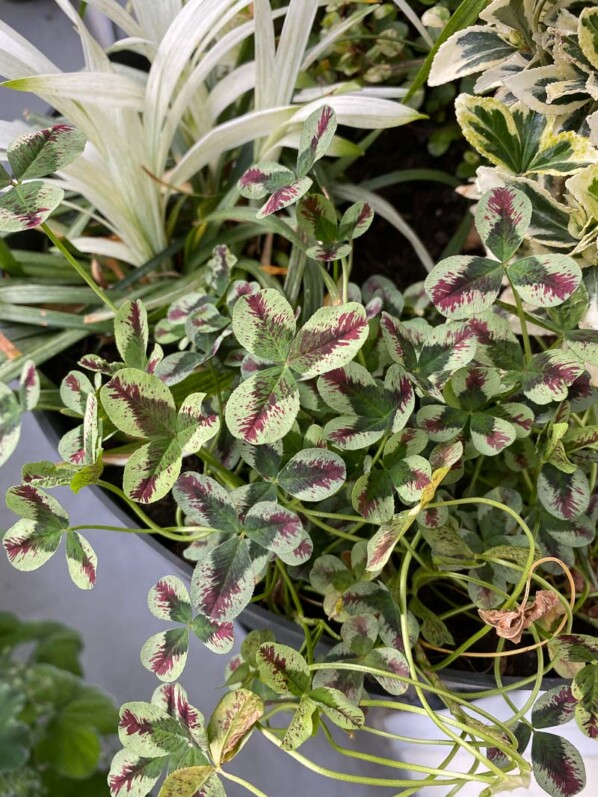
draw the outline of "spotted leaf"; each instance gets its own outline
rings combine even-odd
[[[304,658],[291,647],[277,643],[268,642],[261,645],[256,654],[256,661],[261,681],[280,695],[301,697],[309,688],[311,679],[309,668]]]
[[[387,671],[390,675],[377,674],[373,676],[386,692],[392,695],[398,696],[403,694],[407,691],[408,687],[406,680],[400,680],[410,678],[410,673],[409,666],[403,654],[399,651],[392,648],[384,647],[374,649],[367,654],[364,659],[364,664],[377,670]]]
[[[193,472],[186,472],[179,477],[173,489],[173,497],[179,507],[193,524],[222,531],[228,534],[235,534],[240,528],[237,512],[226,490],[213,478]]]
[[[500,262],[507,263],[516,252],[522,243],[530,223],[532,211],[532,204],[526,195],[510,186],[493,189],[481,198],[476,213],[476,227],[484,244]]]
[[[115,317],[114,326],[116,344],[120,355],[128,367],[144,370],[147,364],[147,357],[146,353],[149,335],[147,312],[141,300],[127,300],[119,309]]]
[[[313,700],[305,694],[301,699],[295,710],[292,718],[287,728],[281,743],[281,748],[288,751],[297,749],[314,734],[314,719],[317,715],[317,707]]]
[[[532,723],[535,729],[540,729],[547,728],[567,723],[574,715],[577,702],[571,691],[571,686],[567,684],[554,687],[541,695],[535,702],[532,712]]]
[[[44,223],[51,214],[61,203],[64,197],[64,193],[62,189],[55,185],[46,184],[40,180],[19,185],[0,195],[0,230],[6,233],[13,233],[37,227]]]
[[[280,164],[273,162],[262,162],[249,168],[240,179],[238,184],[241,195],[250,199],[260,199],[282,188],[291,184],[296,178],[293,172]]]
[[[289,352],[295,331],[295,321],[293,311],[289,303],[280,292],[273,289],[267,289],[256,293],[240,297],[235,306],[233,313],[233,331],[238,341],[250,354],[274,362],[284,362]]]
[[[553,254],[549,255],[538,255],[521,259],[507,268],[509,278],[516,291],[525,302],[540,307],[552,307],[560,304],[570,297],[577,289],[581,281],[581,269],[573,259],[564,255]]]
[[[477,412],[472,414],[470,421],[470,431],[472,443],[479,452],[486,456],[495,456],[513,443],[517,437],[515,427],[508,421],[496,416],[491,412]]]
[[[231,620],[240,614],[252,597],[254,582],[251,561],[245,540],[236,536],[226,540],[206,554],[196,565],[191,582],[191,598],[193,606],[202,614],[213,621],[219,623]]]
[[[214,797],[225,794],[220,782],[214,774],[215,770],[213,766],[195,766],[176,770],[166,778],[157,797]],[[216,791],[205,791],[208,786],[215,781],[219,784],[220,789]]]
[[[356,303],[349,303],[340,307],[324,307],[317,311],[304,325],[297,335],[291,348],[288,361],[291,368],[305,379],[314,377],[345,365],[353,359],[367,338],[368,326],[364,308]]]
[[[82,152],[85,146],[85,136],[79,131],[71,126],[64,124],[59,124],[51,127],[19,136],[7,149],[7,157],[15,177],[20,180],[46,177],[67,166],[75,160]]]
[[[425,280],[426,293],[439,311],[448,318],[458,320],[467,318],[471,315],[485,311],[491,307],[499,293],[504,272],[501,262],[475,256],[463,256],[459,255],[447,258],[436,265]]]
[[[233,436],[255,445],[260,445],[274,442],[285,436],[292,426],[299,410],[299,394],[296,381],[287,369],[271,368],[256,373],[236,388],[228,400],[226,408],[226,422],[229,430]]]
[[[332,141],[337,126],[336,117],[333,109],[327,105],[323,105],[308,116],[303,126],[298,152],[297,163],[297,173],[301,176],[306,175],[311,169],[316,161],[322,158],[326,153]]]
[[[417,517],[417,513],[413,510],[406,510],[393,517],[391,521],[381,526],[380,528],[367,543],[367,570],[371,572],[375,572],[382,569],[388,561],[396,545],[402,537],[411,526]]]
[[[277,189],[269,198],[265,204],[261,207],[256,215],[256,219],[262,219],[289,206],[297,201],[308,192],[314,182],[309,177],[302,177],[281,188]]]
[[[21,409],[13,391],[7,386],[0,382],[0,467],[5,463],[17,447],[20,438],[21,430]]]
[[[322,244],[328,244],[336,242],[339,237],[338,232],[336,211],[333,203],[321,194],[309,194],[300,200],[297,206],[297,222],[300,229],[305,232],[308,237],[315,239]]]
[[[264,713],[264,706],[262,700],[255,693],[242,688],[228,693],[220,700],[213,713],[207,728],[210,752],[215,765],[219,766],[234,758],[248,740],[256,723]]]
[[[297,453],[287,464],[280,473],[278,477],[279,485],[292,496],[302,501],[319,501],[327,499],[333,495],[344,485],[346,477],[346,465],[339,455],[325,449],[317,448],[307,448]]]
[[[586,781],[585,769],[582,758],[574,746],[567,739],[540,730],[533,733],[532,746],[532,762],[534,775],[539,785],[553,797],[572,797],[577,794],[585,787]]]
[[[293,512],[272,501],[263,501],[254,505],[245,516],[243,527],[248,537],[259,545],[271,551],[284,560],[285,554],[293,553],[306,537],[300,518]],[[307,560],[311,554],[312,547],[310,543],[304,553],[303,561]]]
[[[67,563],[70,576],[74,584],[81,589],[90,589],[94,587],[96,581],[97,571],[97,555],[87,540],[80,533],[73,531],[69,531],[66,536],[66,551]]]
[[[523,374],[522,388],[525,395],[534,402],[541,405],[556,401],[561,401],[566,399],[568,395],[568,389],[583,372],[583,367],[577,359],[561,351],[549,351],[535,355],[527,366]]]
[[[335,725],[346,730],[356,730],[363,726],[365,719],[364,715],[361,709],[350,702],[346,696],[339,690],[329,686],[324,686],[310,690],[309,697]]]
[[[566,473],[550,464],[544,464],[537,483],[539,501],[550,514],[560,519],[569,521],[574,519],[587,510],[590,498],[590,490],[587,478],[583,471],[579,469],[572,473]]]
[[[127,750],[120,750],[113,758],[108,779],[111,797],[147,797],[161,776],[166,762],[166,758],[142,758],[131,753]]]

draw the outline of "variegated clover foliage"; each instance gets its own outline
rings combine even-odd
[[[478,186],[482,192],[495,185],[514,185],[528,196],[533,206],[529,235],[539,250],[556,249],[569,254],[580,254],[589,264],[596,261],[598,207],[594,186],[598,175],[598,35],[598,9],[594,3],[563,3],[552,0],[494,0],[481,12],[479,23],[455,33],[440,47],[431,70],[430,84],[438,85],[476,74],[473,94],[461,94],[456,101],[457,118],[466,139],[492,167],[482,166],[478,171]]]
[[[361,288],[347,281],[344,267],[328,303],[304,318],[273,278],[264,288],[226,246],[218,246],[196,280],[196,290],[174,299],[161,318],[150,314],[141,299],[123,302],[114,320],[115,358],[88,353],[63,380],[60,397],[75,426],[60,441],[61,463],[37,462],[23,468],[23,484],[9,490],[8,505],[22,517],[3,537],[11,564],[28,571],[43,565],[65,540],[69,571],[78,587],[94,586],[96,555],[80,532],[93,525],[75,525],[48,489],[98,484],[114,492],[134,510],[141,528],[182,544],[194,568],[190,588],[174,575],[162,578],[149,592],[149,609],[164,625],[143,645],[142,663],[164,682],[150,702],[124,705],[119,728],[124,749],[115,757],[109,781],[113,797],[146,797],[163,777],[160,795],[223,795],[228,763],[256,729],[277,746],[292,753],[318,731],[328,738],[330,723],[352,732],[365,724],[364,699],[373,707],[377,690],[398,698],[414,683],[426,712],[428,683],[476,742],[481,755],[469,778],[493,788],[527,785],[532,767],[537,780],[554,797],[574,796],[584,784],[583,761],[567,739],[547,729],[573,718],[588,737],[597,736],[596,641],[587,631],[595,624],[593,595],[598,589],[593,567],[598,506],[598,425],[596,391],[587,368],[598,365],[598,332],[581,324],[598,297],[596,271],[567,254],[528,249],[534,209],[526,193],[505,185],[481,197],[475,220],[486,255],[452,256],[438,263],[424,282],[401,294],[387,278],[371,276]],[[543,676],[546,644],[556,671],[571,683],[546,694],[535,706],[531,723],[487,725],[467,714],[431,668],[453,662],[455,650],[493,657],[512,652],[523,635],[522,646],[536,651],[539,680]],[[234,621],[253,600],[298,622],[306,639],[299,651],[277,642],[269,631],[251,633],[227,669],[227,693],[206,725],[179,684],[195,636],[213,652],[228,653],[234,642]],[[318,155],[331,121],[323,111],[310,120],[294,174],[259,163],[241,180],[262,196],[292,193]],[[338,247],[359,229],[362,206],[338,219],[321,196],[299,199],[296,221],[324,246]],[[581,632],[570,624],[568,572],[572,569],[581,595],[575,610],[587,625]],[[147,512],[165,495],[173,498],[171,526],[158,525]],[[422,783],[444,787],[455,783],[441,767],[423,766]],[[105,464],[123,466],[122,487],[102,477]],[[411,780],[379,778],[374,785],[410,788]],[[302,226],[307,201],[313,201],[311,227]],[[531,765],[521,756],[531,738]],[[466,744],[450,733],[450,744]]]

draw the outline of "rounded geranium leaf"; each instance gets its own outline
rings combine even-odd
[[[313,184],[313,181],[309,177],[304,177],[290,183],[274,191],[267,201],[260,209],[256,215],[256,219],[262,219],[274,213],[287,207],[295,202],[307,193]]]
[[[185,667],[187,658],[189,632],[187,628],[174,628],[154,635],[145,642],[141,650],[141,661],[144,667],[152,672],[162,681],[175,681],[180,677]]]
[[[186,587],[180,578],[173,576],[168,576],[159,580],[151,589],[148,595],[148,606],[152,614],[159,619],[187,624],[192,620],[192,613],[189,595]]]
[[[568,395],[568,389],[583,372],[583,367],[577,358],[558,350],[556,351],[547,351],[533,356],[523,373],[522,388],[525,396],[537,404],[547,404],[553,401],[564,401]]]
[[[504,272],[502,265],[496,261],[476,256],[459,256],[448,257],[436,265],[425,280],[426,293],[439,311],[448,318],[458,320],[468,318],[471,314],[483,312],[491,307],[499,293]]]
[[[582,275],[580,268],[573,259],[564,255],[555,254],[531,256],[518,261],[509,266],[507,270],[509,278],[514,288],[522,299],[529,304],[541,307],[551,307],[559,305],[571,296],[576,290],[580,284]]]
[[[0,467],[4,464],[15,450],[20,439],[21,427],[21,408],[12,390],[4,384],[0,383]]]
[[[173,489],[173,496],[177,504],[191,522],[196,525],[203,526],[232,534],[236,533],[239,528],[239,522],[235,508],[226,490],[213,478],[193,472],[186,472],[179,477]]]
[[[580,792],[586,786],[586,776],[584,764],[581,756],[575,747],[567,740],[557,735],[537,730],[533,735],[532,744],[532,761],[534,775],[539,785],[553,797],[572,797]]]
[[[303,126],[298,150],[297,165],[297,174],[306,175],[311,169],[316,161],[322,158],[326,153],[333,139],[337,126],[335,111],[329,105],[323,105],[308,116]]]
[[[270,368],[255,374],[236,388],[228,400],[226,408],[226,422],[229,430],[233,436],[255,445],[260,445],[274,442],[282,438],[290,431],[300,407],[298,387],[294,378],[286,369]]]
[[[143,758],[131,753],[127,749],[122,749],[114,756],[108,777],[108,781],[111,797],[145,797],[150,793],[162,774],[165,764],[165,758]]]
[[[67,124],[58,124],[51,127],[21,135],[7,148],[7,157],[15,177],[20,180],[46,177],[67,166],[75,160],[84,150],[86,139],[82,132]]]
[[[280,164],[273,162],[261,162],[256,165],[249,168],[240,179],[238,184],[241,195],[250,199],[260,199],[291,183],[296,179],[293,172]]]
[[[233,312],[233,331],[237,340],[250,354],[274,362],[284,362],[289,352],[295,331],[296,325],[293,311],[289,303],[279,291],[272,289],[266,289],[261,292],[239,297]]]
[[[485,456],[495,456],[514,442],[517,436],[515,428],[512,424],[505,420],[496,416],[490,412],[477,412],[472,414],[470,421],[470,430],[472,442],[476,449]]]
[[[476,213],[476,228],[484,244],[501,262],[506,263],[515,253],[523,241],[531,220],[532,210],[532,204],[526,195],[512,186],[494,188],[482,197],[478,205]]]
[[[291,349],[289,356],[289,363],[293,370],[302,375],[305,379],[314,377],[349,363],[361,348],[368,336],[368,325],[364,307],[356,303],[352,302],[339,307],[324,307],[317,311],[304,325],[297,335]]]
[[[344,214],[341,220],[339,228],[339,240],[352,240],[364,234],[369,228],[374,218],[374,211],[367,202],[361,201],[350,206]]]
[[[304,501],[321,501],[335,494],[344,484],[346,477],[346,465],[339,455],[325,449],[315,448],[302,450],[291,459],[280,473],[278,477],[278,482],[283,489],[294,497]]]
[[[333,243],[337,240],[337,222],[336,211],[333,203],[321,194],[309,194],[301,199],[297,207],[297,222],[300,228],[310,237],[324,244]]]
[[[64,191],[57,186],[38,181],[23,184],[0,195],[0,230],[7,233],[13,233],[37,227],[46,221],[51,214],[61,203],[64,197]]]
[[[294,550],[301,541],[303,536],[303,527],[299,516],[275,502],[269,501],[262,501],[251,508],[245,517],[243,527],[248,537],[263,547],[277,554]]]
[[[210,753],[215,764],[219,766],[231,760],[240,750],[248,739],[256,723],[264,713],[264,706],[260,697],[249,690],[241,688],[228,693],[220,701],[216,707],[210,719],[207,729]]]
[[[544,464],[537,481],[538,497],[543,507],[552,515],[563,520],[569,521],[576,518],[588,508],[590,497],[590,490],[588,480],[584,472],[579,469],[572,473],[566,473],[549,464]]]
[[[374,468],[361,476],[356,480],[351,493],[352,505],[358,513],[372,523],[384,523],[390,520],[394,512],[394,498],[392,481],[385,470]]]
[[[70,576],[74,584],[81,589],[90,589],[94,587],[96,581],[97,571],[97,556],[91,545],[79,532],[69,531],[66,538],[66,551],[67,563]]]
[[[196,565],[191,582],[191,598],[193,606],[202,614],[214,622],[220,623],[232,620],[241,613],[252,597],[254,585],[253,572],[247,546],[246,540],[236,536],[228,539],[207,553]]]
[[[133,368],[125,368],[117,373],[101,390],[101,400],[108,417],[119,430],[131,435],[144,438],[163,438],[172,436],[176,426],[176,412],[174,400],[170,391],[157,377]]]

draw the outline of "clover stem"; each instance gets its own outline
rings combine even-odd
[[[349,276],[350,272],[350,267],[347,258],[342,258],[341,262],[342,276],[342,300],[343,304],[347,304],[349,300],[348,291]]]
[[[218,773],[226,779],[239,785],[246,789],[249,792],[257,797],[269,797],[265,793],[255,786],[249,782],[237,776],[222,770]]]
[[[136,515],[154,532],[160,533],[162,531],[161,527],[154,523],[140,508],[137,504],[129,499],[123,491],[115,485],[112,484],[103,480],[98,480],[97,485],[113,493],[123,500]]]
[[[41,223],[41,229],[61,253],[67,261],[94,292],[103,303],[116,315],[118,309],[116,306],[102,289],[85,270],[71,254],[59,238],[53,232],[47,223]]]
[[[297,619],[303,629],[305,637],[306,653],[306,657],[309,664],[313,663],[313,644],[311,635],[311,631],[305,621],[303,607],[293,583],[289,577],[284,564],[277,558],[276,566],[280,573],[293,602],[297,613]]]
[[[514,285],[508,277],[509,282],[515,301],[518,316],[520,323],[523,341],[526,363],[530,362],[533,356],[530,340],[527,327],[527,322],[521,300]]]

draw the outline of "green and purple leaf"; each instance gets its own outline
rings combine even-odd
[[[306,254],[308,257],[321,262],[329,262],[348,257],[352,250],[351,244],[340,242],[320,244],[306,248]]]
[[[570,685],[566,684],[554,687],[541,695],[535,702],[532,712],[532,723],[535,729],[539,729],[548,728],[566,723],[573,718],[577,701],[572,693]]]
[[[141,650],[141,661],[144,667],[155,674],[162,681],[171,682],[177,680],[184,670],[187,659],[189,632],[187,628],[175,628],[155,634],[146,641]]]
[[[189,595],[186,587],[179,577],[168,576],[159,580],[151,589],[148,595],[148,606],[152,614],[159,619],[187,624],[192,620],[192,610]]]
[[[324,307],[317,311],[304,325],[297,335],[291,348],[288,361],[291,368],[305,379],[320,375],[349,363],[361,348],[368,336],[368,325],[364,307],[356,303],[349,303],[339,307]]]
[[[367,543],[367,571],[374,572],[381,570],[389,560],[396,545],[401,538],[411,526],[417,517],[417,513],[412,510],[406,510],[393,517],[391,521],[381,526],[380,528]]]
[[[583,367],[576,357],[570,357],[567,353],[556,350],[534,355],[523,374],[522,388],[525,395],[535,403],[543,405],[555,401],[564,401],[568,396],[568,389],[583,372]]]
[[[19,387],[20,404],[23,411],[32,411],[37,405],[40,395],[40,380],[33,360],[28,360],[24,364],[20,374]]]
[[[81,589],[87,590],[93,588],[95,584],[97,575],[97,556],[91,545],[82,535],[75,531],[68,531],[66,538],[66,553],[68,569],[71,579],[75,585]]]
[[[195,766],[179,769],[171,773],[165,780],[157,797],[221,797],[226,796],[218,778],[214,774],[215,770],[214,766]],[[218,783],[220,788],[214,786]],[[218,790],[213,791],[214,787]]]
[[[329,105],[323,105],[307,117],[303,127],[298,150],[297,165],[297,174],[301,176],[306,175],[311,169],[317,160],[322,159],[329,148],[337,128],[337,123],[334,110]]]
[[[383,338],[389,354],[393,361],[410,371],[414,370],[417,365],[417,358],[414,346],[410,339],[407,328],[399,321],[391,315],[383,311],[381,318],[381,327]]]
[[[39,568],[49,560],[56,552],[60,544],[62,536],[66,529],[54,529],[44,530],[38,523],[27,519],[21,519],[4,533],[3,544],[10,564],[17,569],[23,571],[33,571]]]
[[[292,307],[280,292],[273,289],[267,289],[256,293],[240,297],[235,306],[233,313],[233,329],[236,339],[246,351],[260,358],[280,364],[286,360],[294,337],[296,325]]]
[[[550,648],[562,661],[577,663],[589,663],[594,661],[598,661],[598,639],[594,636],[579,634],[562,634],[550,642]]]
[[[573,259],[564,255],[556,254],[530,256],[518,261],[508,267],[507,271],[510,282],[524,302],[541,307],[553,307],[559,305],[572,296],[581,283],[581,269]]]
[[[575,710],[575,717],[577,724],[584,734],[592,739],[598,739],[598,666],[595,662],[586,665],[575,675],[572,686],[572,695],[578,701]]]
[[[61,383],[60,390],[60,398],[64,405],[74,413],[79,416],[83,417],[86,410],[88,396],[94,392],[94,388],[87,376],[79,371],[70,371]]]
[[[425,280],[426,293],[437,309],[449,319],[460,320],[489,309],[493,304],[500,291],[504,270],[501,263],[477,256],[450,256],[437,264]]]
[[[393,484],[389,475],[384,469],[372,468],[356,480],[351,493],[352,505],[358,513],[372,523],[385,523],[390,520],[394,512],[395,504],[393,490]]]
[[[67,124],[58,124],[51,127],[19,136],[7,149],[7,157],[15,177],[20,180],[46,177],[67,166],[71,163],[82,153],[86,143],[85,136],[78,130]]]
[[[238,444],[239,451],[244,461],[258,472],[264,479],[275,479],[279,471],[283,450],[283,446],[281,441],[277,441],[273,443],[257,446],[240,441]]]
[[[0,467],[7,461],[16,448],[20,439],[21,429],[21,409],[13,391],[7,386],[0,382]]]
[[[193,393],[186,396],[180,407],[176,423],[176,437],[182,451],[182,455],[186,456],[195,453],[209,440],[217,433],[220,427],[220,419],[216,413],[204,413],[202,406],[206,397],[204,393]]]
[[[261,645],[256,654],[256,661],[261,681],[280,695],[302,697],[309,688],[311,680],[309,668],[304,658],[291,647],[277,643],[268,642]]]
[[[538,731],[533,733],[532,746],[532,761],[534,775],[539,785],[552,797],[572,797],[580,792],[586,786],[586,774],[582,758],[574,746],[567,740],[559,736],[542,731]]]
[[[387,647],[382,647],[370,651],[365,657],[363,663],[370,667],[380,670],[388,671],[388,676],[377,674],[373,676],[386,692],[392,695],[398,696],[404,694],[408,688],[408,683],[400,678],[406,679],[410,678],[410,673],[409,666],[404,656],[400,651]],[[392,675],[401,676],[393,679]]]
[[[260,697],[247,689],[237,689],[225,695],[217,705],[210,719],[207,729],[210,754],[216,766],[220,766],[234,758],[248,740],[255,725],[264,714],[264,705]]]
[[[495,456],[513,443],[517,437],[516,429],[511,423],[489,412],[474,412],[470,419],[470,431],[472,443],[480,454],[487,456]]]
[[[166,757],[160,758],[141,758],[124,749],[119,751],[113,758],[108,780],[111,797],[147,797],[161,776],[166,762]]]
[[[530,224],[532,213],[532,204],[526,195],[511,186],[494,188],[482,197],[478,205],[476,213],[476,228],[484,244],[500,262],[505,263],[516,253],[523,241]]]
[[[229,430],[233,436],[255,445],[260,445],[274,442],[284,437],[291,428],[299,410],[299,394],[296,381],[287,369],[271,368],[256,373],[237,387],[229,398],[226,408],[226,422]]]
[[[174,400],[170,391],[158,377],[145,373],[133,368],[125,368],[117,373],[101,390],[101,399],[103,407],[112,423],[121,431],[133,436],[149,439],[154,438],[171,438],[176,431],[176,421],[177,415]]]
[[[569,348],[573,351],[582,362],[587,362],[594,366],[598,366],[598,331],[587,329],[577,329],[567,332],[565,337]]]
[[[170,716],[174,718],[191,741],[202,751],[207,754],[208,750],[208,743],[204,725],[204,718],[200,711],[190,704],[186,691],[176,682],[175,684],[162,684],[156,688],[152,696],[151,704],[162,709]]]
[[[339,455],[322,448],[307,448],[297,453],[287,464],[280,473],[278,477],[278,483],[286,492],[302,501],[319,501],[327,499],[333,495],[344,485],[346,478],[346,465]]]
[[[426,434],[428,438],[434,442],[447,442],[453,439],[463,430],[468,418],[468,413],[462,410],[448,406],[434,405],[426,405],[419,410],[417,414],[417,423],[420,429]]]
[[[119,353],[127,366],[144,370],[147,364],[147,357],[146,353],[149,335],[147,312],[141,300],[127,300],[119,309],[114,321],[115,340]]]
[[[232,622],[219,623],[215,623],[206,618],[202,615],[197,615],[192,624],[192,629],[195,634],[206,646],[211,651],[218,654],[229,653],[234,643],[234,628]]]
[[[433,328],[423,343],[420,353],[418,364],[418,371],[422,376],[427,377],[436,385],[443,384],[454,371],[469,364],[476,354],[477,340],[472,328],[468,323],[449,322]]]
[[[308,192],[314,182],[309,177],[303,177],[287,185],[278,189],[272,194],[264,205],[260,209],[256,215],[256,219],[262,219],[291,205],[297,201]]]
[[[249,168],[240,179],[238,183],[239,190],[242,196],[251,199],[261,199],[274,192],[291,184],[296,178],[293,172],[280,164],[273,162],[261,162],[256,165]]]
[[[353,240],[364,234],[369,228],[374,218],[374,211],[368,203],[363,201],[351,205],[344,214],[341,220],[339,227],[338,236],[340,240]]]
[[[392,482],[401,499],[405,503],[412,503],[420,500],[422,493],[431,483],[432,472],[430,463],[425,459],[418,455],[413,455],[394,463],[388,470]]]
[[[311,238],[315,239],[322,244],[332,244],[341,239],[338,234],[336,211],[332,202],[321,194],[309,194],[300,200],[297,206],[297,221],[299,228]]]
[[[363,711],[348,700],[348,699],[341,691],[329,686],[324,686],[313,689],[309,692],[309,697],[335,725],[346,730],[356,730],[362,727],[365,721]]]
[[[128,497],[140,503],[152,503],[164,497],[172,488],[180,472],[182,461],[182,451],[177,439],[159,438],[139,447],[128,459],[123,476],[123,488]]]
[[[272,501],[263,501],[253,506],[248,512],[244,519],[243,526],[245,532],[249,538],[264,548],[271,551],[281,558],[295,551],[305,540],[305,533],[299,516],[287,509]],[[304,552],[303,562],[307,560],[312,553],[311,543]]]
[[[0,231],[7,233],[14,233],[38,227],[46,221],[51,214],[61,203],[64,197],[64,191],[56,185],[46,184],[40,181],[36,181],[19,185],[0,195]]]
[[[210,551],[196,564],[191,583],[191,598],[193,606],[204,616],[217,623],[221,623],[232,620],[240,614],[252,597],[254,584],[252,567],[246,541],[238,536],[228,539]]]
[[[553,516],[562,520],[569,521],[573,520],[586,511],[588,507],[590,498],[590,489],[587,477],[583,471],[579,469],[572,473],[566,473],[550,464],[544,464],[537,481],[538,498],[543,507]]]

